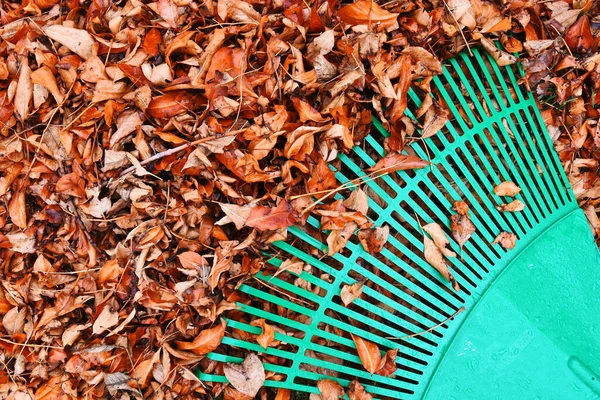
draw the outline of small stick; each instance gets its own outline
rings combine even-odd
[[[402,337],[386,337],[386,339],[395,340],[400,340],[404,339],[418,336],[429,332],[434,330],[447,322],[455,317],[462,312],[466,310],[467,309],[463,306],[452,315],[445,320],[434,326],[424,331],[419,332],[414,334],[407,335]]]

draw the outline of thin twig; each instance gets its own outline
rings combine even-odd
[[[413,337],[419,336],[434,330],[457,316],[457,315],[466,310],[467,309],[463,306],[452,315],[445,320],[434,326],[424,331],[400,337],[386,337],[386,339],[393,340],[400,340]]]

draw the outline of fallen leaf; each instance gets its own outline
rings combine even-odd
[[[289,227],[295,223],[297,219],[293,212],[292,208],[286,200],[282,200],[277,207],[273,208],[262,206],[255,206],[251,211],[247,219],[246,224],[247,226],[256,228],[261,231],[272,230]]]
[[[219,205],[226,216],[214,224],[219,225],[223,225],[227,223],[233,222],[238,230],[244,228],[250,215],[253,208],[248,206],[240,206],[233,204],[218,203]]]
[[[525,208],[525,204],[519,200],[513,200],[512,202],[508,204],[504,204],[496,207],[499,211],[504,212],[519,212],[524,210]]]
[[[389,234],[389,226],[386,226],[381,227],[377,227],[370,229],[363,229],[358,232],[358,237],[361,244],[365,250],[371,254],[375,254],[381,252],[385,244],[387,243]]]
[[[587,15],[583,15],[570,27],[565,36],[565,42],[573,52],[584,52],[589,50],[592,46],[594,38],[593,36],[589,19]]]
[[[349,222],[344,225],[343,229],[337,230],[331,230],[331,231],[327,238],[328,251],[327,255],[331,256],[335,254],[344,248],[358,226],[355,222]]]
[[[475,225],[471,221],[468,215],[468,211],[469,209],[468,205],[464,202],[459,201],[454,203],[453,208],[458,214],[451,216],[451,226],[452,234],[454,238],[462,249],[462,248],[466,242],[472,235],[476,230]]]
[[[8,209],[11,220],[15,225],[21,229],[27,229],[27,218],[25,198],[25,192],[26,191],[22,190],[14,194],[9,204]]]
[[[424,256],[427,262],[437,270],[452,286],[457,292],[460,288],[445,262],[441,251],[437,245],[430,239],[426,236],[424,236]]]
[[[514,183],[509,181],[507,181],[503,182],[494,188],[494,193],[499,196],[508,196],[513,197],[520,192],[521,192],[521,188],[519,187]]]
[[[12,307],[4,316],[2,320],[2,324],[7,334],[11,336],[22,332],[25,325],[25,320],[27,313],[27,309],[24,307],[19,309],[19,307]]]
[[[430,163],[418,157],[410,155],[405,155],[397,152],[393,152],[388,154],[380,160],[372,167],[365,169],[366,172],[372,173],[376,172],[381,174],[386,173],[390,173],[395,171],[404,170],[420,169],[429,165]]]
[[[63,45],[86,60],[93,55],[93,47],[95,42],[91,35],[85,30],[73,28],[61,25],[53,25],[48,27],[44,27],[43,30],[45,35]]]
[[[275,333],[274,328],[270,325],[266,323],[265,319],[261,318],[262,319],[255,320],[251,322],[251,326],[259,326],[263,329],[261,333],[256,339],[257,343],[265,349],[267,349],[271,343],[275,341],[274,337]]]
[[[496,62],[500,66],[504,66],[514,64],[517,62],[517,58],[514,56],[496,47],[493,41],[485,37],[480,38],[480,42],[482,45],[492,57]]]
[[[33,96],[33,84],[31,80],[31,69],[28,64],[27,59],[25,58],[20,70],[19,77],[16,88],[16,94],[14,100],[14,107],[21,121],[25,121],[29,116],[31,100]]]
[[[499,244],[506,249],[512,249],[516,246],[517,236],[513,233],[505,232],[501,232],[495,239],[492,244]]]
[[[338,12],[339,19],[344,23],[350,25],[363,25],[367,24],[375,26],[379,26],[384,29],[391,27],[397,24],[398,13],[391,13],[380,7],[377,3],[367,0],[358,0],[352,4],[342,7]]]
[[[361,296],[363,290],[364,284],[363,282],[357,282],[351,285],[343,285],[341,290],[340,297],[345,306],[347,306],[355,300]]]
[[[428,138],[436,134],[444,127],[448,120],[448,111],[442,108],[437,102],[433,102],[433,106],[428,109],[426,113],[421,136],[423,139]]]
[[[369,373],[373,374],[377,372],[380,368],[381,356],[378,346],[374,343],[366,340],[358,336],[351,334],[352,338],[354,342],[360,359],[363,366]]]
[[[361,213],[366,216],[368,212],[369,207],[368,202],[368,198],[365,192],[360,188],[356,188],[358,189],[353,190],[350,195],[343,203],[344,206],[352,210],[357,211]]]
[[[456,253],[447,248],[450,243],[446,235],[443,231],[440,225],[436,223],[431,223],[423,226],[423,230],[429,234],[433,240],[435,244],[445,257],[456,257]]]
[[[365,388],[356,380],[352,380],[348,386],[348,394],[349,400],[372,400],[372,396],[366,392]]]
[[[338,400],[341,396],[343,399],[344,393],[344,389],[339,383],[329,379],[322,379],[317,382],[317,387],[320,392],[322,400]]]
[[[179,16],[178,14],[177,7],[172,0],[158,0],[157,9],[159,15],[174,29],[178,27],[177,20]]]
[[[389,376],[396,372],[397,368],[396,364],[396,360],[398,351],[398,349],[391,349],[386,352],[380,363],[380,367],[377,374],[383,376]]]
[[[212,328],[203,330],[192,342],[174,341],[181,350],[188,350],[199,355],[205,355],[215,350],[221,343],[225,333],[226,322],[222,319],[221,323]]]
[[[249,353],[241,364],[237,364],[227,363],[223,369],[225,375],[231,385],[236,389],[242,393],[252,397],[256,396],[259,390],[263,387],[265,380],[265,372],[261,361],[257,355],[253,353]]]
[[[95,320],[93,326],[93,333],[98,335],[118,324],[119,319],[118,312],[110,306],[105,305],[102,310],[98,316]]]

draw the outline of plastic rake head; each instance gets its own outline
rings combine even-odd
[[[255,280],[239,288],[248,298],[238,304],[241,310],[232,314],[221,350],[208,355],[209,360],[239,363],[247,352],[262,353],[265,371],[273,373],[264,386],[318,394],[317,380],[333,379],[345,386],[356,378],[374,398],[407,399],[427,397],[432,399],[595,398],[600,392],[596,377],[600,355],[598,280],[600,260],[584,218],[579,210],[546,131],[533,96],[517,83],[521,73],[518,66],[499,67],[486,53],[475,49],[472,57],[462,54],[446,63],[442,75],[432,79],[433,94],[448,107],[452,117],[435,137],[415,141],[407,151],[433,163],[429,168],[399,172],[368,181],[362,187],[369,196],[369,217],[376,226],[389,226],[391,232],[382,251],[374,255],[365,251],[355,235],[343,250],[331,257],[326,256],[325,234],[319,232],[319,221],[311,216],[306,227],[289,228],[289,240],[275,243],[278,252],[268,261],[278,268],[285,259],[299,260],[306,266],[299,276],[289,271],[257,274]],[[422,225],[437,221],[451,239],[450,220],[454,201],[467,202],[476,231],[462,249],[452,238],[450,248],[460,256],[446,260],[461,289],[458,293],[424,260]],[[376,120],[374,132],[358,147],[334,163],[337,180],[342,184],[366,175],[364,171],[383,156],[386,132]],[[351,333],[377,344],[382,352],[398,348],[396,373],[387,377],[367,372],[359,359]],[[499,212],[496,207],[513,200],[495,195],[492,189],[503,181],[512,181],[523,190],[515,196],[527,206],[521,212]],[[274,337],[283,344],[275,348],[263,348],[255,342],[262,329],[249,323],[261,318],[278,329]],[[346,307],[339,298],[342,286],[365,280],[362,296]],[[517,234],[517,244],[511,251],[491,243],[502,231]],[[407,114],[411,119],[423,100],[411,90]],[[225,377],[212,371],[199,373],[200,380],[226,382]]]

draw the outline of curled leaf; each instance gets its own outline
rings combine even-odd
[[[495,239],[492,244],[499,244],[506,249],[512,249],[516,246],[517,236],[513,233],[505,232],[501,232]]]
[[[354,342],[360,359],[363,366],[369,373],[373,374],[377,372],[380,368],[381,356],[378,346],[374,343],[353,334],[352,333],[352,338]]]
[[[519,212],[524,210],[525,209],[525,205],[522,201],[518,200],[515,200],[508,204],[504,204],[496,207],[499,211],[504,212]]]
[[[384,29],[395,25],[399,14],[395,13],[391,13],[381,7],[375,2],[368,0],[359,0],[354,3],[343,7],[338,12],[338,18],[344,23],[348,25],[364,25],[366,24],[379,26]]]
[[[216,349],[221,343],[225,333],[226,324],[224,320],[220,324],[212,328],[203,330],[192,342],[174,341],[181,350],[187,350],[199,355],[205,355]]]
[[[227,363],[223,369],[225,375],[231,385],[243,394],[254,397],[265,383],[265,372],[261,361],[257,355],[253,353],[249,353],[241,364],[237,364]]]
[[[424,236],[424,256],[427,262],[437,270],[447,281],[451,283],[453,287],[456,291],[461,290],[452,274],[449,270],[444,260],[443,255],[439,248],[437,247],[433,241],[426,236]]]
[[[357,282],[351,285],[343,285],[340,295],[341,299],[345,306],[347,306],[355,300],[361,296],[364,285],[364,282]]]
[[[519,187],[514,183],[509,181],[507,181],[503,182],[494,188],[494,193],[499,196],[508,196],[512,197],[521,192],[521,188]]]

